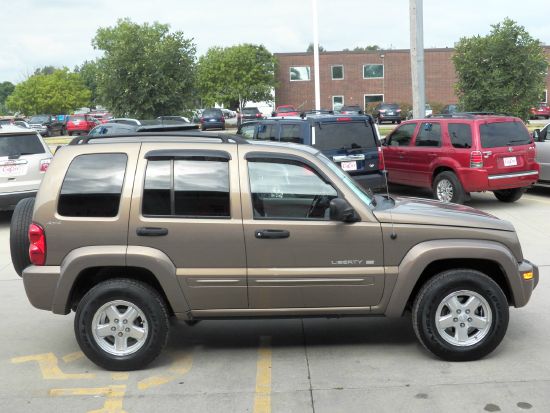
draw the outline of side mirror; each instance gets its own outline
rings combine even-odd
[[[330,201],[330,219],[335,221],[339,221],[349,223],[360,221],[360,218],[356,212],[353,208],[345,199],[341,198],[335,198]]]

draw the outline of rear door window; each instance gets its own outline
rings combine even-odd
[[[415,140],[415,146],[420,147],[441,147],[441,128],[439,123],[430,123],[426,122],[421,124],[420,129]]]
[[[472,148],[472,136],[471,127],[469,124],[459,123],[448,123],[448,132],[452,146],[455,148]]]
[[[527,130],[523,124],[519,122],[493,122],[480,125],[480,130],[481,146],[484,148],[489,148],[526,145],[531,142],[531,138]]]
[[[33,134],[29,134],[27,135],[20,135],[4,136],[0,135],[0,156],[14,156],[29,155],[45,153],[45,150],[37,135]]]
[[[397,129],[388,137],[388,141],[387,146],[408,146],[410,143],[413,135],[416,128],[416,123],[406,124],[401,126]]]
[[[115,217],[118,213],[127,160],[127,155],[118,153],[95,154],[81,155],[73,160],[65,176],[62,186],[58,204],[59,215],[77,217]]]
[[[280,135],[280,142],[289,142],[302,144],[304,143],[303,139],[300,135],[300,131],[301,129],[299,124],[281,124],[280,127],[281,130]]]
[[[361,121],[362,122],[347,122],[315,123],[315,140],[312,145],[320,150],[348,149],[368,149],[377,147],[377,139],[373,128],[370,123]]]
[[[259,124],[258,127],[257,139],[260,140],[267,140],[276,141],[277,139],[277,125],[273,124],[274,123],[270,123],[268,124]]]

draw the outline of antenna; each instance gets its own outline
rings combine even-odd
[[[386,164],[384,158],[383,150],[380,151],[380,157],[381,155],[384,164],[384,168],[383,172],[385,181],[386,189],[386,193],[388,200],[391,200],[387,176],[387,171],[385,167]],[[389,211],[390,216],[391,230],[390,239],[394,240],[398,237],[395,231],[393,217],[391,209]],[[376,126],[376,129],[379,137],[379,135],[378,126]]]

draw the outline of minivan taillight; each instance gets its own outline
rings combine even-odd
[[[40,172],[45,173],[48,168],[50,164],[51,160],[52,159],[42,159],[40,162],[39,168]]]
[[[45,234],[43,229],[40,225],[32,223],[29,227],[28,234],[30,243],[29,248],[29,254],[30,260],[33,265],[41,266],[45,264],[46,258],[46,243]]]
[[[470,167],[473,168],[482,168],[483,166],[483,156],[481,151],[473,151],[471,152],[470,163]]]
[[[385,164],[384,159],[383,152],[381,147],[378,147],[378,155],[379,163],[378,161],[379,168],[377,168],[381,171],[384,171],[385,169]]]

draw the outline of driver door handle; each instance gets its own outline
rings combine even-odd
[[[168,229],[166,228],[150,227],[141,227],[137,228],[136,233],[139,236],[164,236],[168,234]]]
[[[263,230],[255,230],[255,237],[259,239],[277,239],[288,238],[290,235],[289,231],[285,230],[265,229]]]

